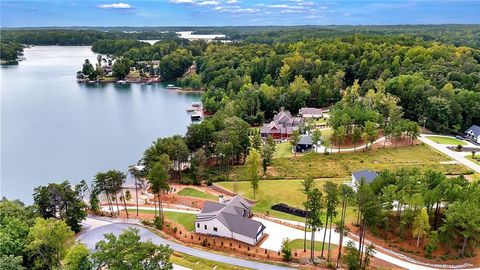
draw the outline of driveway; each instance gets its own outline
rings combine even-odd
[[[103,235],[109,233],[113,233],[114,235],[118,235],[129,228],[137,228],[142,241],[146,241],[149,240],[158,245],[162,244],[164,245],[168,245],[175,251],[209,260],[233,265],[246,268],[271,270],[275,269],[284,270],[294,269],[291,268],[273,265],[226,256],[193,248],[167,240],[140,226],[123,223],[114,223],[101,226],[86,231],[79,235],[78,240],[87,245],[90,249],[94,249],[97,242],[104,239]]]
[[[453,151],[447,148],[449,145],[441,144],[434,142],[427,138],[427,137],[429,137],[424,134],[417,138],[424,143],[430,146],[440,152],[446,155],[460,163],[473,170],[478,173],[480,173],[480,165],[477,164],[464,157],[470,153],[463,152],[459,152]]]

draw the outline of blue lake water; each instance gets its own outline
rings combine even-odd
[[[76,83],[75,75],[86,58],[96,62],[96,56],[89,47],[79,46],[66,47],[54,46],[38,46],[24,50],[26,59],[15,66],[4,66],[0,67],[1,105],[1,177],[0,194],[10,199],[18,198],[28,203],[32,202],[33,187],[51,182],[59,182],[66,179],[76,183],[83,179],[91,181],[96,172],[113,168],[126,171],[128,166],[135,163],[140,159],[143,152],[156,138],[176,134],[184,134],[190,121],[186,108],[193,102],[200,101],[200,95],[189,93],[179,93],[165,89],[161,84],[147,85],[134,84],[127,86],[118,86],[111,84],[96,86],[88,86]]]

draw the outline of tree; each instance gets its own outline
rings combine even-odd
[[[362,136],[362,131],[361,127],[354,127],[352,135],[352,142],[354,145],[354,153],[356,148],[357,143],[361,140]]]
[[[339,222],[337,226],[338,226],[340,236],[339,239],[339,248],[337,260],[337,265],[336,263],[337,269],[341,258],[342,252],[343,238],[346,233],[347,228],[345,224],[346,212],[347,205],[349,200],[353,197],[354,193],[353,189],[349,186],[344,184],[340,186],[341,192],[342,204],[341,213],[341,217]]]
[[[167,168],[170,164],[170,160],[167,154],[163,154],[158,162],[154,164],[147,177],[147,179],[150,184],[152,191],[156,197],[160,199],[159,203],[160,221],[160,228],[163,223],[164,219],[163,212],[163,206],[161,198],[161,193],[169,188],[169,186],[167,182],[168,176],[167,172]],[[155,211],[155,216],[157,219],[156,206],[156,201],[154,197]]]
[[[74,232],[79,232],[81,228],[81,222],[86,216],[86,204],[83,202],[81,194],[79,194],[79,188],[72,188],[68,181],[65,181],[60,184],[51,183],[46,186],[40,186],[34,189],[34,204],[38,207],[40,215],[45,218],[58,218],[64,220]]]
[[[156,269],[169,270],[173,269],[173,264],[169,261],[172,251],[167,245],[155,245],[150,241],[142,242],[138,231],[140,230],[131,228],[126,231],[117,237],[112,233],[104,235],[105,239],[96,244],[96,250],[92,256],[96,265],[100,268],[123,270],[138,269]]]
[[[312,133],[312,142],[315,147],[318,147],[321,141],[321,136],[322,134],[320,129],[315,129]]]
[[[349,270],[356,270],[360,269],[358,261],[359,261],[359,253],[357,249],[355,248],[355,244],[351,241],[349,241],[346,246],[345,249],[345,255],[343,256],[343,260],[347,265]]]
[[[33,264],[35,269],[48,269],[60,267],[60,263],[66,255],[69,248],[73,243],[74,239],[73,238],[74,234],[65,222],[60,220],[37,218],[34,224],[30,229],[28,237],[29,244],[27,245],[27,249],[33,258]]]
[[[130,69],[133,64],[133,63],[130,59],[124,58],[123,57],[121,58],[116,60],[112,67],[113,72],[115,76],[119,79],[125,78],[129,73],[130,71]]]
[[[292,257],[292,250],[290,242],[292,242],[287,238],[285,238],[282,242],[281,249],[282,257],[284,261],[290,261]]]
[[[248,173],[250,180],[253,192],[254,198],[256,198],[256,194],[258,189],[259,183],[260,155],[260,154],[257,149],[253,148],[251,148],[249,154],[246,159],[246,164],[248,167]]]
[[[252,142],[251,143],[252,147],[260,151],[261,149],[262,144],[262,140],[261,136],[259,132],[253,132],[253,135],[251,137]]]
[[[343,143],[345,142],[346,132],[345,127],[341,126],[334,130],[334,131],[332,135],[333,138],[335,138],[335,141],[338,145],[338,152],[340,152],[340,148]]]
[[[290,144],[292,147],[293,152],[294,150],[294,154],[296,157],[296,147],[298,143],[300,140],[300,136],[301,136],[299,131],[297,130],[295,130],[290,137]]]
[[[367,146],[369,141],[371,145],[372,144],[378,136],[378,130],[376,124],[372,122],[368,121],[365,123],[364,130],[364,136],[363,136],[367,143]]]
[[[306,238],[307,230],[308,218],[308,214],[310,210],[310,201],[309,196],[315,184],[313,178],[308,178],[303,181],[302,180],[302,185],[301,189],[302,193],[306,195],[306,199],[304,203],[303,202],[306,213],[305,218],[304,237],[304,252],[306,252]]]
[[[322,215],[323,204],[322,195],[321,191],[317,188],[313,188],[310,193],[308,197],[309,199],[306,205],[310,212],[308,216],[308,223],[311,227],[312,231],[311,236],[311,245],[310,250],[311,252],[310,257],[312,261],[314,257],[314,253],[315,247],[314,249],[315,239],[315,231],[323,225],[321,217]]]
[[[413,223],[412,234],[413,237],[417,238],[417,247],[419,246],[420,240],[428,234],[430,227],[429,221],[429,217],[425,208],[422,208],[416,216]]]
[[[322,243],[322,248],[321,257],[323,257],[324,250],[325,244],[326,233],[328,228],[328,224],[330,220],[329,239],[328,246],[328,250],[330,250],[331,234],[333,219],[337,214],[336,209],[339,203],[338,185],[328,180],[325,184],[324,189],[326,193],[325,201],[326,211],[326,217],[324,235]],[[328,256],[328,260],[330,260],[330,256]]]
[[[25,269],[22,264],[23,263],[23,259],[21,256],[5,255],[1,255],[0,258],[0,269],[5,270],[23,270]]]
[[[85,270],[94,269],[94,268],[89,249],[83,243],[78,243],[70,247],[63,261],[63,269],[68,270]]]

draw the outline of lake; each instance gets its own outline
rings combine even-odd
[[[127,171],[129,165],[136,163],[141,157],[143,152],[156,138],[178,134],[184,134],[191,120],[185,110],[191,103],[200,101],[200,95],[192,93],[179,93],[166,89],[161,84],[149,85],[136,84],[121,86],[110,84],[91,86],[76,83],[75,76],[86,58],[96,62],[96,55],[86,46],[63,47],[59,46],[37,46],[24,51],[26,59],[15,66],[4,66],[0,67],[1,91],[1,177],[0,194],[10,199],[18,198],[27,203],[31,203],[34,187],[52,182],[58,182],[68,179],[74,184],[83,179],[90,181],[97,172],[112,169]]]

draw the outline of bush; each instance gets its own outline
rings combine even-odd
[[[178,230],[178,228],[176,227],[174,227],[173,230],[174,233],[176,234]]]
[[[290,244],[290,240],[287,238],[285,238],[282,243],[281,249],[282,257],[284,261],[290,261],[292,257],[292,249]]]
[[[163,226],[163,222],[160,216],[158,216],[154,218],[154,223],[153,221],[155,228],[156,228],[161,230]]]
[[[431,259],[432,257],[433,252],[437,250],[439,242],[439,239],[438,234],[436,231],[432,231],[429,236],[428,239],[428,241],[425,247],[425,257]]]

